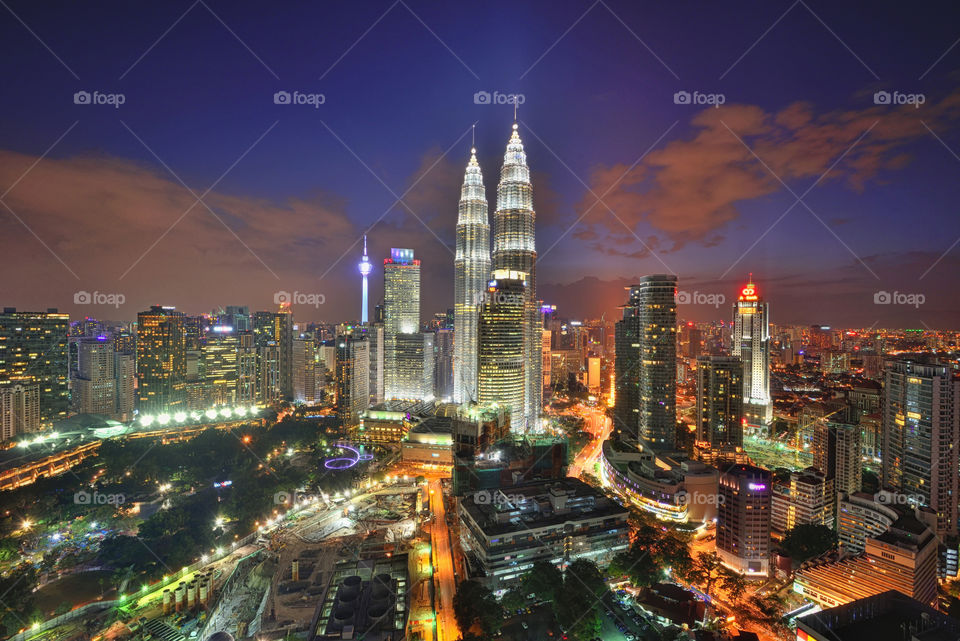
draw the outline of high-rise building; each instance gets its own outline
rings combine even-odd
[[[728,466],[721,470],[719,482],[718,507],[716,542],[717,552],[725,566],[741,574],[766,575],[769,569],[771,520],[771,476],[769,470],[749,465],[738,464]]]
[[[316,399],[316,365],[315,346],[313,338],[309,335],[293,339],[293,401],[300,403],[313,404]]]
[[[84,338],[78,344],[78,366],[73,379],[73,391],[75,399],[75,408],[78,413],[97,414],[112,418],[115,414],[117,401],[115,367],[115,355],[112,344],[105,335],[102,340],[95,338]]]
[[[16,383],[0,387],[0,440],[5,441],[13,438],[19,434],[39,431],[41,426],[40,419],[40,386],[35,383],[22,384]]]
[[[183,312],[178,312],[172,307],[152,306],[150,310],[138,313],[137,338],[137,384],[139,410],[141,414],[164,413],[186,409],[186,337]]]
[[[371,323],[362,327],[361,331],[366,338],[368,343],[369,362],[368,367],[370,380],[369,387],[370,405],[376,405],[385,401],[385,394],[384,353],[385,348],[384,327],[382,323]]]
[[[733,309],[733,334],[731,346],[731,354],[740,357],[744,365],[743,386],[744,412],[749,425],[761,427],[769,426],[772,421],[772,402],[770,394],[770,357],[769,306],[759,296],[751,275],[750,282],[742,288]]]
[[[231,326],[214,326],[206,335],[201,346],[200,363],[200,377],[204,384],[207,405],[234,405],[237,401],[239,339]]]
[[[267,405],[271,405],[282,400],[283,396],[280,385],[281,377],[280,373],[281,351],[276,342],[270,341],[257,348],[257,376],[256,387],[257,403]]]
[[[254,336],[252,332],[246,332],[238,335],[237,368],[237,402],[244,405],[249,405],[257,402],[257,383],[258,379],[257,362],[257,349],[254,344]]]
[[[369,376],[368,367],[369,361],[368,342],[361,336],[345,335],[338,337],[336,348],[336,374],[337,392],[336,405],[337,413],[345,427],[353,427],[359,424],[361,415],[366,409],[369,403]]]
[[[454,402],[461,403],[475,401],[477,397],[477,329],[480,305],[491,270],[490,243],[490,233],[487,203],[481,170],[476,158],[476,150],[471,148],[471,157],[466,169],[460,197],[456,230],[454,323],[455,332],[453,365],[454,387]]]
[[[369,320],[368,315],[368,277],[372,272],[373,267],[369,260],[367,253],[367,238],[365,233],[363,240],[363,255],[361,261],[357,266],[362,278],[362,292],[361,315],[361,323],[367,324]]]
[[[454,329],[440,328],[434,332],[434,396],[439,399],[452,399],[454,390],[454,380],[453,376],[455,343]]]
[[[883,413],[883,486],[911,497],[914,502],[931,507],[937,514],[937,535],[943,538],[957,534],[958,506],[958,444],[960,440],[960,381],[946,365],[926,364],[905,360],[891,361],[885,370]]]
[[[68,340],[69,316],[51,308],[46,312],[17,312],[15,308],[4,308],[0,318],[0,387],[22,385],[26,391],[33,383],[39,387],[39,407],[40,427],[48,427],[55,421],[67,418],[70,403],[68,379],[69,375]]]
[[[249,307],[245,306],[227,306],[223,312],[217,316],[217,324],[220,326],[227,326],[232,328],[237,334],[252,331],[252,322]]]
[[[635,442],[642,441],[655,450],[670,451],[675,447],[676,413],[676,275],[648,275],[629,288],[629,300],[623,307],[623,318],[616,325],[615,384],[615,428],[622,437]]]
[[[525,373],[528,363],[525,359],[525,328],[527,275],[522,272],[506,270],[494,270],[486,291],[484,301],[480,307],[478,334],[478,401],[483,406],[497,404],[510,410],[512,431],[521,432],[528,427],[525,400]]]
[[[542,402],[542,316],[536,292],[536,270],[537,254],[535,246],[535,216],[532,199],[532,186],[523,145],[518,133],[518,125],[514,123],[513,130],[506,149],[497,192],[497,209],[494,216],[494,230],[492,260],[494,270],[520,272],[526,275],[524,314],[521,325],[524,342],[524,409],[526,416],[524,425],[532,428],[538,425]]]
[[[292,363],[294,331],[293,326],[293,314],[289,304],[282,304],[278,312],[259,311],[254,314],[253,327],[256,348],[262,347],[270,343],[275,344],[279,355],[278,367],[280,399],[292,399],[293,392],[292,377]]]
[[[801,471],[795,471],[784,481],[774,479],[772,483],[771,506],[771,530],[781,537],[794,528],[800,525],[822,525],[833,528],[834,519],[834,500],[833,481],[814,468],[808,468]]]
[[[422,400],[433,395],[432,368],[433,359],[432,340],[429,351],[423,351],[426,339],[420,332],[420,261],[414,258],[414,249],[391,248],[391,258],[384,260],[384,378],[385,398],[390,399]],[[422,384],[429,366],[430,372],[429,384],[425,389]]]
[[[742,386],[743,362],[737,357],[711,356],[701,356],[697,360],[697,441],[709,443],[711,448],[722,450],[734,450],[743,446],[743,415]]]
[[[136,358],[134,352],[114,351],[115,401],[115,420],[122,422],[127,422],[133,420],[134,415],[135,403]]]
[[[827,478],[834,481],[835,491],[851,494],[861,491],[862,483],[862,435],[859,426],[819,419],[814,425],[813,448],[813,466],[825,474]]]

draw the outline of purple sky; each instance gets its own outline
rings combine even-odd
[[[368,230],[372,262],[371,301],[382,297],[382,260],[393,246],[412,247],[423,262],[423,309],[425,316],[452,305],[452,250],[457,201],[473,123],[493,216],[499,167],[514,113],[509,105],[475,104],[475,92],[521,93],[520,129],[534,176],[540,294],[566,318],[616,314],[624,286],[645,273],[674,272],[682,290],[710,303],[680,306],[685,319],[726,319],[737,288],[752,271],[778,322],[893,327],[960,328],[960,297],[954,295],[960,259],[960,157],[957,9],[950,4],[871,3],[869,13],[827,2],[757,4],[596,2],[380,3],[37,3],[16,0],[0,8],[0,65],[5,73],[0,120],[0,248],[5,258],[2,303],[23,308],[58,307],[74,315],[127,320],[150,304],[165,303],[195,314],[233,303],[271,309],[277,290],[324,295],[322,306],[296,305],[297,319],[337,321],[359,317],[359,238]],[[121,306],[73,304],[80,291],[123,295]],[[323,105],[273,103],[277,91],[323,94]],[[109,103],[119,93],[124,104],[74,104],[81,90]],[[892,304],[874,304],[877,292],[898,292]],[[676,104],[679,91],[705,104]]]

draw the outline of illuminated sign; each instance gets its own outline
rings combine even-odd
[[[766,484],[758,483],[749,483],[748,486],[749,490],[754,491],[761,491],[766,490],[767,487]]]
[[[741,301],[757,301],[758,297],[754,283],[750,283],[741,289],[739,300]]]

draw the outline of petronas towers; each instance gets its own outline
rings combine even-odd
[[[494,217],[493,249],[491,261],[487,204],[481,171],[474,149],[467,167],[461,193],[456,231],[455,288],[454,393],[456,402],[502,402],[497,398],[485,398],[478,390],[497,389],[497,384],[485,385],[482,377],[495,377],[502,388],[502,381],[512,380],[522,387],[523,404],[511,402],[511,425],[514,430],[523,431],[537,425],[542,403],[542,320],[536,290],[535,214],[533,209],[530,173],[516,123],[506,148],[497,191],[497,207]],[[508,362],[509,349],[500,350],[497,345],[484,344],[485,363],[478,361],[482,341],[522,342],[522,377],[516,371],[516,358]],[[498,284],[508,280],[515,283],[509,295],[505,295]],[[481,327],[498,327],[496,332],[484,334]],[[504,355],[502,366],[495,358],[501,351]],[[520,390],[512,390],[511,398],[521,397]],[[506,318],[510,324],[517,324],[515,328],[503,328]]]

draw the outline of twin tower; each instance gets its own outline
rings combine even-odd
[[[525,153],[516,122],[506,148],[497,191],[497,207],[494,215],[493,250],[491,255],[487,202],[481,169],[476,157],[476,149],[472,149],[461,192],[456,233],[454,328],[454,401],[460,403],[496,404],[510,409],[512,430],[522,432],[537,426],[542,400],[542,318],[536,292],[535,215],[532,202],[532,187]]]

